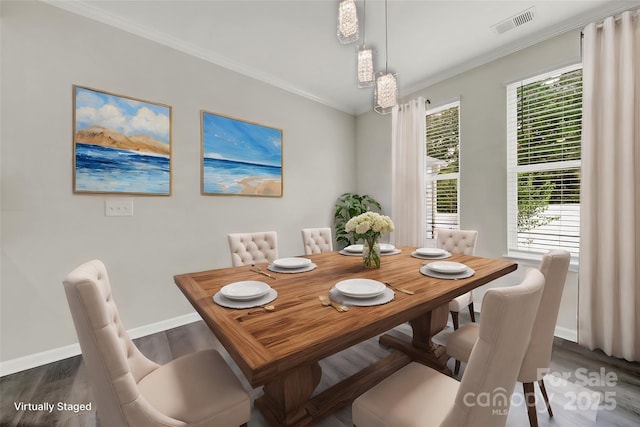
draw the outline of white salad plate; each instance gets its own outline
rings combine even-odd
[[[396,249],[394,245],[389,244],[385,243],[379,243],[379,245],[381,253],[385,253],[394,251]]]
[[[436,257],[444,255],[448,252],[443,249],[437,248],[419,248],[415,250],[415,253],[421,256],[428,257]]]
[[[267,268],[269,270],[278,273],[287,273],[291,274],[298,273],[302,273],[314,270],[318,266],[314,263],[310,263],[300,268],[285,268],[279,267],[273,264],[269,264]]]
[[[236,300],[249,300],[261,297],[267,293],[271,289],[269,285],[263,282],[257,281],[239,281],[241,282],[236,282],[223,286],[220,291],[221,295],[229,299]]]
[[[355,245],[350,245],[344,248],[345,251],[355,253],[361,253],[363,250],[363,245],[361,244],[353,244]]]
[[[271,302],[275,300],[278,294],[276,290],[272,288],[270,288],[267,293],[260,297],[248,300],[240,300],[227,298],[222,295],[221,292],[217,292],[213,297],[213,301],[217,304],[224,307],[228,308],[239,309],[243,309],[262,306]]]
[[[426,265],[429,269],[439,273],[452,274],[462,273],[462,272],[466,271],[468,267],[464,264],[455,262],[445,261],[439,261],[437,262],[433,262]]]
[[[368,298],[359,298],[349,297],[343,294],[337,289],[334,287],[329,292],[330,300],[349,306],[372,306],[385,304],[391,301],[395,298],[395,294],[392,289],[388,288],[378,295]]]
[[[387,287],[381,282],[369,279],[358,278],[356,279],[350,279],[341,281],[335,284],[335,288],[344,295],[353,298],[371,298],[380,295]]]
[[[299,269],[307,266],[311,264],[311,260],[306,258],[298,257],[290,257],[286,258],[282,258],[274,260],[272,264],[278,268],[291,269]]]

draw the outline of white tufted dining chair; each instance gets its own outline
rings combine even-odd
[[[250,417],[251,402],[248,394],[217,350],[206,350],[192,353],[174,360],[162,366],[146,358],[133,343],[121,322],[112,294],[106,268],[100,260],[94,260],[81,265],[68,274],[63,283],[96,404],[100,424],[104,426],[145,427],[188,427],[246,426]]]
[[[322,228],[306,228],[302,229],[302,237],[305,255],[310,255],[316,253],[330,252],[333,251],[332,234],[331,228],[327,227]]]
[[[436,240],[436,246],[449,252],[457,254],[474,255],[476,246],[478,232],[474,230],[459,230],[435,228]],[[475,315],[473,303],[473,293],[471,291],[457,297],[449,303],[449,308],[452,318],[454,329],[458,329],[459,325],[459,313],[464,307],[468,307],[472,322],[475,322]]]
[[[521,284],[514,287],[489,289],[484,296],[483,307],[487,308],[480,325],[480,335],[470,357],[468,365],[460,382],[451,377],[419,363],[413,362],[391,375],[356,399],[352,406],[352,422],[357,427],[387,427],[391,426],[414,427],[500,427],[505,425],[516,378],[528,343],[533,323],[544,285],[544,276],[535,269],[529,269]]]
[[[277,234],[274,230],[267,232],[243,233],[236,233],[228,234],[228,241],[231,253],[232,263],[233,266],[239,266],[256,264],[260,263],[271,262],[278,258]]]
[[[535,403],[534,383],[538,382],[550,417],[554,417],[552,411],[543,380],[544,375],[548,372],[552,352],[554,333],[562,295],[570,262],[570,253],[563,250],[552,250],[543,256],[539,269],[545,278],[545,286],[532,331],[530,342],[524,357],[517,380],[523,383],[524,392],[527,399],[527,407],[531,427],[538,427]],[[479,334],[478,324],[467,324],[451,334],[448,339],[446,346],[447,354],[456,359],[454,373],[458,373],[461,361],[468,361],[475,342]]]

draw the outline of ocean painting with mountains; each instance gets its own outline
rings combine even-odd
[[[202,111],[202,195],[245,195],[275,197],[282,197],[282,130],[277,129]]]
[[[74,86],[74,192],[142,194],[149,195],[171,195],[171,107],[82,87]]]

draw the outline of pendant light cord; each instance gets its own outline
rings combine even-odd
[[[385,0],[385,73],[388,73],[388,17],[387,0]]]
[[[367,47],[366,46],[366,0],[363,0],[363,20],[362,18],[363,24],[363,48]]]

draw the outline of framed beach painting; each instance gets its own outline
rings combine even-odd
[[[282,144],[283,134],[282,130],[212,113],[201,111],[202,150],[201,191],[203,195],[237,195],[275,197],[281,197],[283,187],[282,164]]]
[[[171,195],[171,107],[134,98],[74,85],[73,89],[74,99],[73,113],[74,171],[73,179],[74,193],[107,193],[167,196]]]

